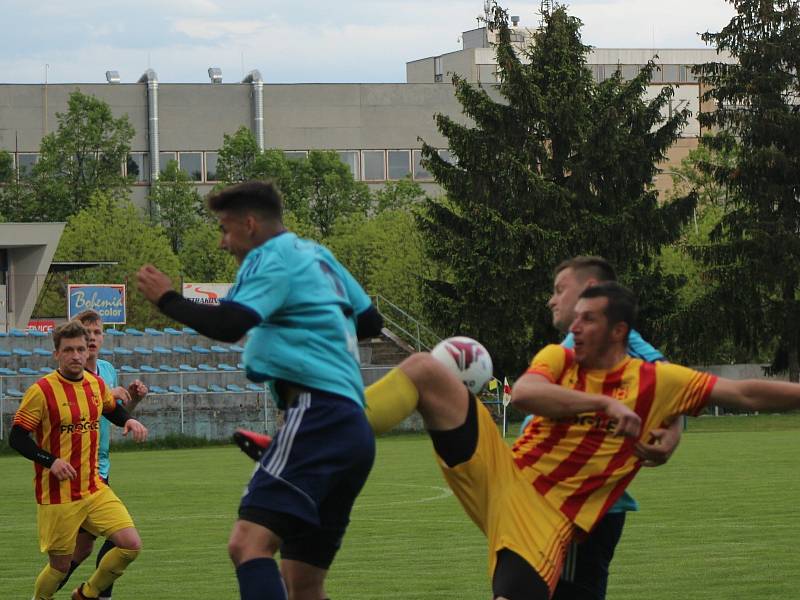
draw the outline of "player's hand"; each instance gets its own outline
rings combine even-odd
[[[130,395],[130,398],[135,398],[141,400],[149,391],[148,386],[136,378],[128,387],[128,391]]]
[[[610,402],[605,412],[614,420],[616,420],[617,424],[613,432],[614,436],[638,437],[641,429],[641,419],[635,412],[620,402],[615,400]]]
[[[111,394],[115,400],[123,401],[123,404],[127,404],[131,398],[129,391],[125,387],[119,386],[111,389]]]
[[[169,277],[152,265],[148,264],[141,267],[137,274],[138,289],[148,300],[154,304],[167,292],[173,290],[172,282]]]
[[[668,461],[680,442],[681,435],[680,426],[680,420],[678,419],[669,427],[656,429],[650,432],[650,437],[648,442],[638,442],[634,449],[634,454],[643,461],[643,466],[651,467],[660,466],[664,464]]]
[[[125,423],[122,434],[127,436],[130,431],[132,433],[134,441],[139,442],[145,441],[148,433],[147,428],[138,421],[134,419],[130,419]]]
[[[76,470],[67,462],[57,457],[50,467],[50,473],[60,481],[76,479],[77,475]]]

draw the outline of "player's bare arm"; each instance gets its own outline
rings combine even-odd
[[[665,464],[670,458],[679,444],[682,433],[682,423],[680,418],[675,418],[670,424],[663,427],[652,430],[649,435],[648,441],[637,443],[634,450],[635,455],[643,461],[643,466],[653,467]]]
[[[709,402],[720,406],[752,412],[769,410],[779,412],[784,412],[800,408],[800,384],[752,379],[746,380],[735,380],[719,378],[710,393]]]
[[[536,414],[555,419],[573,416],[588,412],[603,412],[618,422],[613,435],[638,437],[641,427],[641,419],[636,413],[615,399],[606,396],[571,390],[555,384],[543,376],[535,373],[527,373],[517,380],[512,389],[512,404],[524,412]]]

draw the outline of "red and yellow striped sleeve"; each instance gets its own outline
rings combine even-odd
[[[659,394],[663,400],[669,404],[671,414],[685,414],[696,417],[705,407],[718,377],[712,374],[698,371],[674,364],[659,364],[658,376],[659,380]]]
[[[567,368],[571,365],[573,352],[559,345],[551,344],[539,351],[532,360],[525,374],[535,374],[543,376],[553,383],[557,382]]]
[[[36,430],[42,422],[43,414],[45,407],[45,398],[39,386],[36,383],[27,389],[13,420],[13,425],[19,426],[27,431],[32,432]]]

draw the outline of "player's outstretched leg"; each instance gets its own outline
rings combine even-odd
[[[101,591],[107,589],[137,557],[141,549],[141,540],[136,529],[132,527],[128,527],[114,533],[110,537],[116,547],[112,548],[104,555],[97,568],[88,581],[80,585],[73,591],[72,600],[90,600],[99,598]]]

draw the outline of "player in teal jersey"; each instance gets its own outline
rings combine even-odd
[[[583,542],[572,544],[567,555],[562,576],[557,586],[552,600],[601,600],[605,598],[610,564],[624,527],[626,512],[638,511],[638,502],[626,491],[612,507]],[[616,274],[610,264],[603,258],[594,256],[578,256],[560,263],[554,271],[554,291],[548,303],[553,316],[553,325],[561,332],[567,334],[561,345],[571,349],[574,345],[573,334],[567,332],[575,317],[575,305],[582,291],[589,287],[603,282],[616,280]],[[676,420],[668,426],[654,431],[652,443],[638,446],[637,452],[647,465],[657,465],[665,463],[680,441],[680,421]],[[664,356],[641,337],[635,330],[631,330],[628,340],[628,353],[632,356],[651,362],[664,361]],[[521,427],[525,428],[533,416],[528,416]]]
[[[229,553],[235,565],[242,600],[274,599],[325,599],[324,581],[347,528],[351,508],[372,467],[375,441],[363,410],[364,396],[358,356],[358,340],[379,334],[383,321],[360,285],[325,247],[285,230],[282,217],[282,199],[273,184],[253,181],[232,186],[208,197],[209,208],[216,214],[222,230],[221,246],[240,262],[235,284],[219,306],[197,305],[176,294],[168,277],[150,264],[139,269],[138,288],[168,316],[215,340],[236,342],[249,332],[243,359],[247,376],[255,382],[268,382],[274,400],[285,413],[284,424],[260,460],[243,497],[229,543]],[[280,572],[273,556],[281,551]]]
[[[117,372],[111,363],[98,357],[104,341],[102,317],[95,310],[86,310],[74,317],[87,329],[88,338],[87,342],[88,356],[85,369],[100,377],[120,404],[124,406],[128,412],[132,412],[148,392],[147,386],[137,379],[126,388],[119,385]],[[111,425],[107,418],[100,416],[100,433],[98,447],[98,473],[105,483],[109,484],[110,458],[110,435]],[[74,571],[92,553],[95,537],[81,528],[76,541],[76,545],[67,575],[61,583],[59,589],[65,585]],[[103,557],[115,545],[107,538],[98,552],[96,563],[99,564]],[[108,600],[112,597],[113,584],[100,593],[99,600]]]

